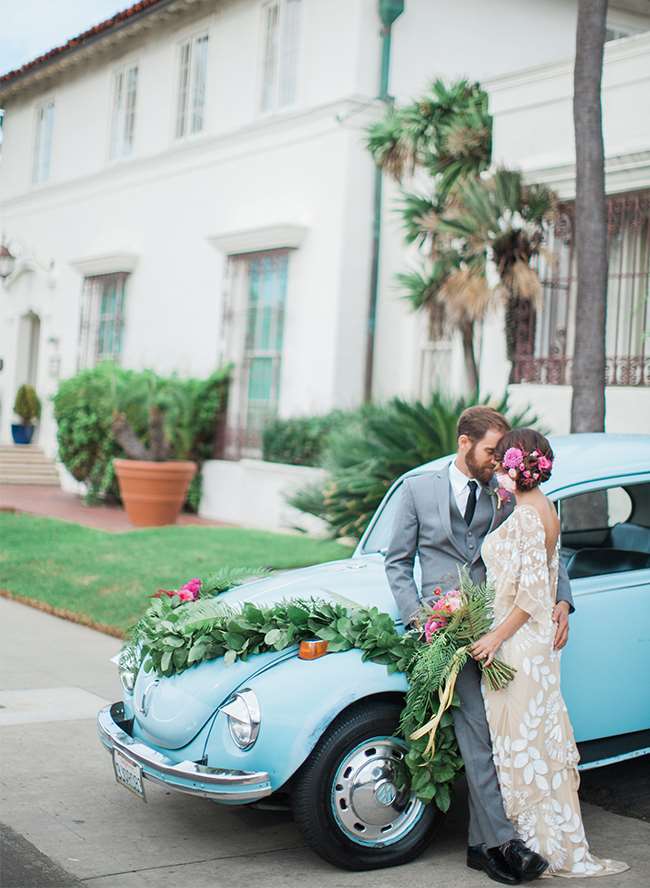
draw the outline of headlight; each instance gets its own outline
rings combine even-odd
[[[246,688],[236,694],[219,710],[226,714],[230,733],[235,744],[242,749],[247,749],[253,746],[259,733],[261,717],[259,703],[255,694],[250,688]]]
[[[120,680],[123,688],[128,693],[132,695],[138,672],[138,659],[139,649],[126,646],[122,650],[118,656],[118,671]]]
[[[120,664],[119,673],[120,680],[123,687],[127,693],[132,695],[137,675],[132,669]]]

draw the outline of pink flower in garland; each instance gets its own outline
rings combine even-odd
[[[505,468],[512,469],[516,469],[522,462],[524,455],[521,449],[512,447],[505,451],[502,463]]]
[[[202,582],[199,578],[193,578],[182,586],[177,590],[171,590],[159,589],[155,594],[149,597],[159,598],[166,596],[170,598],[178,596],[182,602],[193,601],[199,599]]]
[[[179,596],[182,601],[192,601],[199,598],[201,587],[201,580],[198,578],[193,578],[182,586],[178,591]]]

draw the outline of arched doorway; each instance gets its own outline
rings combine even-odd
[[[19,319],[17,350],[16,377],[16,389],[23,384],[30,384],[36,388],[38,375],[38,368],[41,326],[40,319],[34,312],[30,311]]]

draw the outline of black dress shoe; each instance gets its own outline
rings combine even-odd
[[[467,866],[474,869],[484,871],[489,877],[495,881],[510,885],[518,885],[521,881],[520,877],[514,874],[498,848],[488,849],[485,844],[468,846],[467,853]]]
[[[514,839],[502,844],[498,848],[512,872],[516,873],[523,882],[531,881],[539,877],[548,867],[549,863],[544,857],[528,848],[521,839]]]

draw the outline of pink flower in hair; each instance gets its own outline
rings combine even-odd
[[[499,490],[512,493],[516,490],[516,482],[508,475],[510,474],[497,473],[496,477],[499,485]],[[514,472],[516,477],[516,470],[510,470]],[[500,497],[506,501],[508,500],[506,498]]]
[[[502,463],[505,468],[512,469],[516,468],[522,462],[524,455],[521,449],[513,447],[505,451]]]
[[[540,470],[545,471],[550,470],[552,466],[552,461],[547,457],[542,455],[537,459],[537,464]]]

